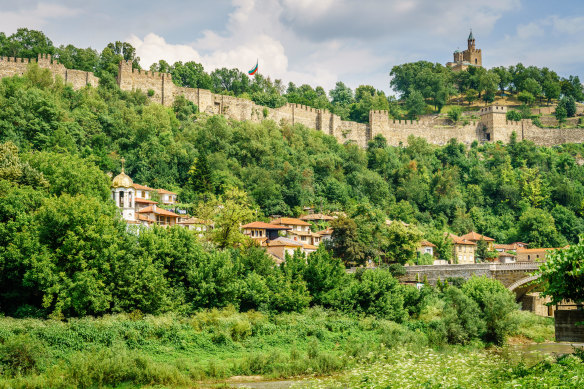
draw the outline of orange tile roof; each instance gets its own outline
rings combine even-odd
[[[333,229],[329,227],[329,228],[326,229],[318,232],[317,233],[322,236],[323,235],[332,235],[333,231]]]
[[[152,206],[148,206],[138,211],[140,213],[152,213],[160,215],[168,216],[173,217],[179,217],[181,216],[173,212],[157,207],[154,210]]]
[[[145,221],[150,223],[154,223],[154,220],[149,219],[148,217],[144,215],[140,215],[138,214],[137,216],[139,221]]]
[[[490,241],[494,242],[495,241],[494,239],[477,233],[473,231],[470,232],[460,237],[463,239],[465,239],[473,241],[479,241],[482,239],[481,238],[485,241]]]
[[[282,246],[303,247],[304,245],[303,244],[293,240],[286,238],[280,237],[278,238],[267,242],[268,247],[281,246]]]
[[[289,230],[292,228],[279,225],[271,224],[263,222],[257,221],[242,226],[241,228],[246,229],[268,229],[285,230]]]
[[[421,242],[420,240],[420,246],[423,247],[436,247],[435,245],[430,242],[426,240],[422,240]]]
[[[308,244],[304,244],[303,247],[305,249],[313,250],[317,250],[319,248],[316,246]]]
[[[541,248],[523,249],[521,248],[517,250],[517,254],[534,253],[540,252],[544,251],[544,252],[552,250],[560,250],[570,246],[565,246],[567,247],[559,248]]]
[[[446,234],[454,241],[452,242],[456,245],[475,245],[477,244],[471,241],[455,235],[453,234]]]
[[[310,226],[310,224],[302,220],[295,218],[289,218],[283,217],[285,218],[279,218],[271,221],[271,223],[276,224],[289,225],[293,225]]]
[[[133,183],[133,187],[138,190],[143,190],[154,191],[155,189],[142,185]]]
[[[334,220],[334,217],[326,215],[319,213],[315,214],[312,214],[304,215],[299,218],[301,220]]]
[[[497,255],[500,257],[505,256],[516,257],[516,255],[505,252],[501,252]]]
[[[291,236],[292,235],[303,236],[308,236],[319,237],[322,236],[318,233],[309,232],[303,231],[295,231],[294,230],[290,231]]]
[[[178,194],[164,189],[156,189],[156,191],[160,194],[167,194],[176,195]]]
[[[206,225],[214,223],[210,220],[207,220],[199,219],[195,217],[190,217],[192,218],[189,218],[178,223],[181,224],[204,224]]]
[[[157,202],[149,199],[145,199],[136,197],[135,200],[135,202],[139,203],[156,204],[157,204]]]

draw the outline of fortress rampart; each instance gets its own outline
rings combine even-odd
[[[130,61],[123,61],[119,63],[118,84],[124,91],[141,90],[148,94],[151,100],[170,107],[177,96],[182,96],[197,105],[200,111],[210,114],[220,114],[234,120],[259,122],[265,119],[273,120],[278,123],[301,124],[335,137],[340,143],[351,142],[365,148],[368,141],[377,135],[383,135],[390,145],[398,146],[407,143],[407,138],[412,135],[426,139],[431,144],[443,145],[453,138],[468,145],[475,141],[482,142],[497,141],[508,142],[513,132],[517,134],[517,140],[529,140],[539,145],[548,146],[565,143],[584,143],[584,129],[570,128],[555,129],[536,127],[530,119],[517,122],[507,122],[506,117],[507,108],[502,106],[491,106],[480,109],[480,119],[465,125],[447,125],[427,118],[417,121],[390,119],[387,111],[370,111],[368,124],[346,121],[329,111],[290,103],[275,109],[258,105],[251,101],[231,96],[216,94],[204,89],[180,87],[175,85],[170,74],[133,69]],[[88,85],[97,86],[99,79],[91,72],[67,69],[48,55],[39,55],[37,60],[4,57],[0,57],[0,78],[24,74],[30,63],[37,62],[41,68],[49,69],[54,76],[59,76],[77,90]]]

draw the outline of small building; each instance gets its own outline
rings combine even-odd
[[[213,222],[210,220],[205,220],[194,217],[191,217],[184,220],[178,222],[177,224],[190,230],[196,231],[201,233],[201,234],[212,229],[213,227]]]
[[[280,237],[279,232],[282,231],[287,231],[291,229],[291,227],[281,225],[277,225],[258,221],[241,226],[243,234],[248,236],[254,239],[270,240],[274,240]]]
[[[164,204],[165,205],[174,205],[176,204],[177,194],[173,192],[163,189],[158,189],[156,190],[158,194],[160,199],[160,203]]]
[[[152,200],[152,193],[156,191],[156,190],[147,186],[142,185],[133,183],[133,186],[136,192],[136,197],[139,198],[148,200]]]
[[[464,239],[468,240],[477,244],[480,240],[484,240],[487,244],[487,248],[489,252],[494,250],[494,245],[495,239],[482,235],[473,231],[470,232],[460,237]]]
[[[319,234],[321,238],[320,237],[321,242],[326,240],[330,240],[332,239],[333,229],[329,227],[324,230],[316,232]]]
[[[161,208],[154,204],[154,205],[144,208],[139,211],[139,215],[144,216],[154,223],[161,226],[172,226],[178,223],[179,215],[175,213]]]
[[[528,244],[520,242],[513,242],[515,243],[507,244],[495,244],[493,245],[495,250],[499,252],[512,251],[516,251],[520,249],[524,249],[528,247]]]
[[[516,255],[505,252],[499,252],[498,257],[498,262],[501,263],[505,264],[506,263],[515,263],[516,261],[517,256]]]
[[[453,259],[454,263],[461,264],[475,264],[475,259],[476,243],[467,239],[457,236],[453,234],[448,234],[453,243]]]
[[[303,244],[288,238],[278,237],[277,239],[271,240],[266,243],[266,252],[276,258],[276,264],[280,264],[284,262],[286,258],[286,254],[292,256],[296,250],[300,249],[302,252],[303,248]]]
[[[335,219],[333,216],[329,216],[321,213],[315,213],[313,214],[309,214],[299,217],[299,219],[308,222],[326,222],[331,221]]]
[[[517,249],[517,262],[537,262],[544,261],[547,253],[551,251],[557,250],[561,250],[563,248],[535,248],[531,249]],[[565,246],[568,247],[570,246]]]
[[[428,254],[434,257],[434,250],[436,246],[430,242],[426,240],[422,240],[419,244],[417,251],[421,254],[419,255]]]
[[[295,218],[288,218],[285,217],[281,218],[275,219],[270,223],[277,225],[282,225],[290,228],[291,229],[286,231],[286,236],[291,239],[299,242],[303,244],[308,244],[318,246],[320,243],[321,236],[317,233],[311,232],[311,224],[305,221]]]

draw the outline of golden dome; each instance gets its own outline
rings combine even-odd
[[[125,188],[129,188],[133,186],[133,182],[131,178],[123,172],[122,172],[113,179],[112,183],[112,187],[115,188],[123,187]]]
[[[112,182],[112,188],[117,188],[121,187],[126,188],[130,188],[134,185],[132,180],[129,176],[125,174],[124,169],[124,163],[125,161],[123,157],[121,160],[122,166],[121,173],[114,178]]]

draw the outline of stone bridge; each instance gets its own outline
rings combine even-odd
[[[537,286],[531,282],[535,280],[539,277],[532,274],[540,267],[541,263],[521,262],[520,263],[504,264],[495,264],[491,263],[479,264],[426,265],[422,266],[405,266],[406,274],[400,278],[400,281],[407,283],[416,283],[426,281],[435,286],[438,280],[444,281],[450,278],[459,278],[470,279],[473,275],[480,276],[484,276],[496,279],[500,281],[511,291],[515,292],[518,300]]]

